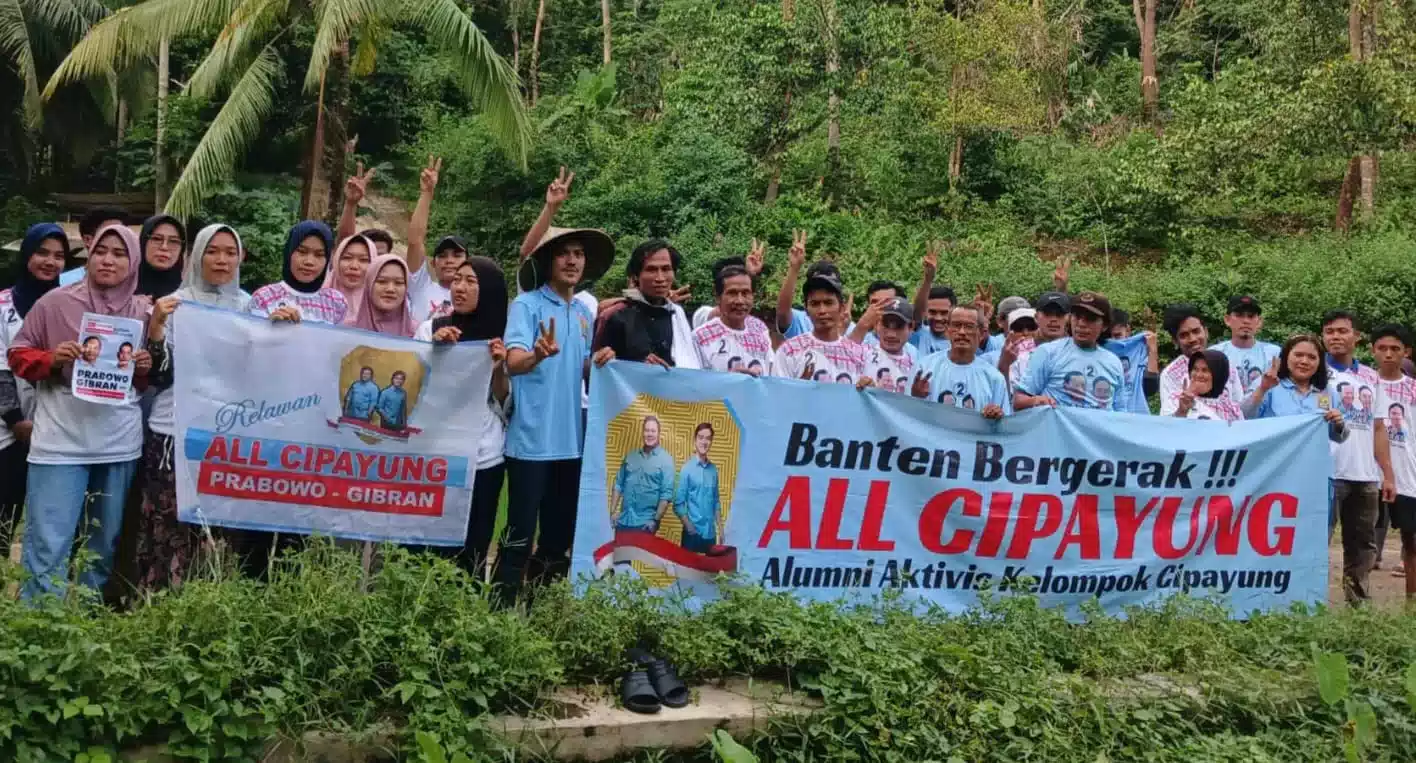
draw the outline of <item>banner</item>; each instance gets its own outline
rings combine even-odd
[[[1111,614],[1129,605],[1150,605],[1176,593],[1223,596],[1236,616],[1327,599],[1327,478],[1331,471],[1326,426],[1317,415],[1235,423],[1063,409],[1034,409],[993,423],[970,411],[877,390],[856,391],[849,386],[680,370],[619,362],[594,370],[572,573],[597,577],[611,571],[643,577],[652,585],[712,598],[720,574],[816,600],[868,600],[895,589],[917,602],[959,613],[977,603],[980,590],[1029,592],[1079,618],[1081,605],[1096,596]]]
[[[478,444],[483,432],[492,364],[485,342],[440,345],[320,324],[275,322],[183,302],[173,316],[178,513],[180,521],[242,528],[428,545],[461,545],[465,539]]]
[[[143,323],[137,320],[91,313],[82,315],[79,337],[80,354],[73,364],[71,391],[76,398],[105,405],[122,405],[133,399],[134,356],[143,346]]]

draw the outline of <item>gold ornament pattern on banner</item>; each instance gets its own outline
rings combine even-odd
[[[737,423],[723,401],[674,401],[640,394],[631,404],[608,423],[606,443],[606,497],[613,492],[616,476],[627,454],[643,446],[643,421],[646,416],[656,416],[660,423],[660,445],[672,456],[675,467],[675,491],[678,477],[686,461],[694,457],[694,432],[701,422],[709,422],[715,433],[709,451],[709,460],[718,467],[720,508],[717,532],[719,543],[724,541],[739,460],[741,434]],[[675,577],[659,568],[636,561],[631,565],[650,586],[665,587],[675,582]],[[681,543],[683,524],[671,506],[664,515],[656,535],[675,543]],[[602,507],[606,521],[610,521],[610,507]]]

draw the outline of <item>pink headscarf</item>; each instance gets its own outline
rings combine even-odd
[[[143,255],[137,235],[124,225],[111,225],[99,231],[92,240],[97,243],[110,234],[117,234],[128,251],[128,272],[121,282],[111,287],[100,287],[93,280],[93,270],[86,269],[84,280],[69,286],[51,290],[38,300],[26,317],[23,327],[10,346],[52,350],[65,341],[77,341],[83,314],[88,313],[135,319],[146,323],[152,308],[152,301],[147,297],[135,295]]]
[[[342,293],[348,303],[348,307],[342,325],[354,325],[354,321],[363,298],[366,287],[362,285],[351,290],[347,290],[340,284],[336,269],[342,254],[349,245],[357,240],[366,246],[371,258],[377,256],[377,250],[373,242],[365,236],[356,234],[345,239],[338,244],[329,260],[326,276],[322,284],[323,288],[332,288]]]
[[[406,262],[399,255],[389,254],[375,257],[366,273],[363,292],[352,325],[358,328],[379,333],[410,337],[414,335],[417,327],[412,317],[406,295],[399,308],[390,312],[384,312],[377,309],[374,303],[373,292],[378,275],[384,266],[393,263],[401,267],[404,271],[405,279],[409,279],[409,270]]]

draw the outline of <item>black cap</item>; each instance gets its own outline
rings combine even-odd
[[[803,285],[803,301],[813,291],[824,289],[832,291],[840,298],[844,298],[844,292],[842,282],[834,273],[819,273],[809,275]]]
[[[433,257],[435,258],[442,252],[449,250],[453,250],[463,254],[467,254],[468,250],[464,240],[460,236],[450,235],[442,238],[433,249]]]
[[[1228,302],[1227,311],[1228,314],[1240,313],[1246,313],[1261,314],[1261,308],[1257,299],[1249,295],[1237,295],[1230,298]]]
[[[839,269],[833,262],[827,261],[817,261],[808,266],[804,275],[808,279],[818,275],[822,275],[832,277],[840,281],[841,277]]]
[[[1100,293],[1088,291],[1084,291],[1071,303],[1071,312],[1078,313],[1089,313],[1109,323],[1111,319],[1111,307],[1108,299]]]
[[[881,314],[882,318],[888,315],[897,317],[901,319],[907,324],[913,322],[913,312],[912,307],[909,301],[903,298],[895,297],[885,304],[881,310]]]
[[[1070,312],[1071,300],[1065,293],[1052,291],[1042,293],[1036,301],[1036,310],[1043,311],[1050,309],[1063,312]]]

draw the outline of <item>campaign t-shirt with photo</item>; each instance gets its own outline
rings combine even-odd
[[[1412,430],[1410,416],[1416,409],[1416,380],[1403,375],[1399,381],[1379,380],[1379,386],[1387,401],[1385,425],[1390,446],[1390,455],[1399,495],[1416,498],[1416,435]]]
[[[451,297],[450,289],[441,285],[433,272],[432,259],[425,259],[423,266],[411,274],[408,286],[409,305],[415,321],[421,323],[449,310]]]
[[[916,362],[912,347],[905,345],[899,353],[891,354],[878,345],[863,344],[866,360],[865,373],[873,379],[876,387],[900,393],[909,394],[909,389],[913,379]]]
[[[1374,429],[1376,421],[1385,421],[1389,405],[1376,372],[1366,366],[1357,366],[1346,371],[1337,371],[1331,368],[1328,388],[1332,394],[1332,403],[1341,411],[1350,435],[1343,443],[1331,443],[1331,448],[1334,461],[1334,479],[1356,482],[1380,483],[1382,476],[1374,454]]]
[[[980,411],[990,403],[998,404],[1007,415],[1012,413],[1011,395],[1004,377],[994,363],[978,355],[970,364],[962,365],[954,362],[947,353],[932,355],[920,362],[919,373],[927,377],[930,385],[929,400],[968,409]]]
[[[722,372],[736,371],[756,367],[764,377],[769,373],[772,359],[772,347],[768,328],[764,322],[752,316],[747,316],[742,330],[731,329],[718,317],[712,318],[693,332],[694,343],[702,368]]]
[[[1125,406],[1121,396],[1123,373],[1119,358],[1114,354],[1099,347],[1087,349],[1079,347],[1071,337],[1052,341],[1038,347],[1028,358],[1026,372],[1018,388],[1028,395],[1048,395],[1060,406],[1102,410],[1125,411]]]
[[[1208,348],[1223,353],[1229,361],[1231,373],[1237,380],[1242,391],[1245,396],[1251,395],[1259,387],[1264,375],[1279,356],[1282,349],[1276,344],[1256,341],[1252,347],[1246,348],[1237,347],[1229,340]]]
[[[854,384],[859,377],[865,373],[865,351],[863,346],[848,339],[842,338],[829,342],[817,339],[814,334],[804,334],[788,340],[777,349],[772,362],[771,374],[779,377],[799,379],[809,364],[814,368],[812,380],[822,382],[833,382]]]

